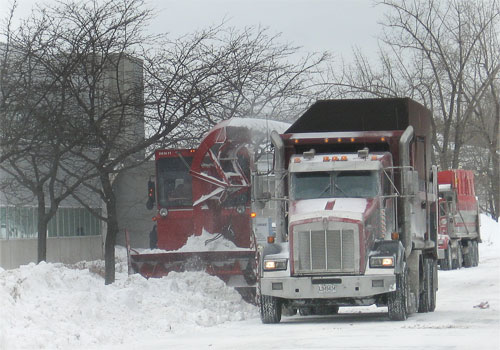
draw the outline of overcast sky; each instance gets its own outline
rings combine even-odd
[[[282,33],[281,37],[284,42],[303,47],[303,51],[312,52],[331,51],[337,58],[341,55],[348,58],[354,46],[361,48],[369,55],[374,54],[377,48],[376,36],[381,32],[381,26],[376,22],[381,22],[383,8],[374,5],[372,0],[146,0],[150,5],[158,10],[157,15],[151,26],[153,32],[168,32],[175,37],[212,25],[220,24],[224,19],[228,25],[236,27],[259,26],[268,27],[271,33]],[[18,6],[17,17],[27,16],[35,3],[56,2],[52,0],[18,0]],[[6,12],[13,0],[0,0],[1,17],[5,18]]]

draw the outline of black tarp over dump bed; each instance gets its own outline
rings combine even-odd
[[[372,132],[397,131],[403,132],[410,124],[414,130],[414,135],[410,148],[410,163],[418,170],[420,179],[430,176],[431,156],[431,113],[427,108],[408,98],[380,98],[374,99],[319,100],[315,103],[294,123],[283,134],[287,159],[293,154],[299,154],[312,148],[318,153],[347,152],[354,152],[367,146],[373,152],[387,151],[392,152],[395,166],[399,166],[399,138],[389,138],[384,142],[366,143],[361,133],[366,132],[366,137]],[[356,132],[356,141],[352,143],[323,143],[321,137],[342,137],[339,133]],[[292,138],[299,137],[303,139],[297,144],[290,142]]]
[[[408,125],[413,125],[416,136],[426,136],[430,131],[430,111],[418,103],[408,98],[381,98],[379,99],[356,99],[334,100],[320,100],[315,103],[294,123],[286,130],[285,134],[294,133],[331,132],[358,131],[374,131],[405,130]]]

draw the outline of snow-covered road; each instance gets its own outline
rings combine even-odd
[[[170,334],[158,335],[157,339],[142,340],[136,344],[128,344],[111,349],[135,349],[141,343],[143,349],[334,349],[490,349],[500,350],[500,245],[481,246],[483,254],[478,267],[473,268],[439,272],[439,286],[437,307],[434,313],[414,314],[405,322],[396,322],[387,320],[386,308],[341,308],[339,316],[286,317],[279,325],[264,325],[257,319],[228,323],[211,328],[199,329],[192,333],[180,335]],[[478,306],[487,302],[489,307],[483,309]]]
[[[102,267],[102,262],[83,262],[76,266],[65,266],[61,264],[31,264],[14,270],[0,271],[0,349],[198,349],[427,349],[500,349],[500,229],[496,222],[483,219],[483,242],[480,246],[480,265],[473,268],[439,272],[439,287],[436,311],[431,313],[413,315],[405,322],[388,321],[385,308],[342,308],[337,316],[284,317],[281,323],[273,325],[261,325],[256,307],[244,303],[236,292],[217,279],[200,272],[173,274],[161,279],[146,280],[137,275],[128,277],[125,272],[123,261],[117,265],[119,272],[117,282],[105,287],[102,278],[93,271]]]

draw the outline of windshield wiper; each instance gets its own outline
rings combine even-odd
[[[343,190],[336,184],[334,184],[335,189],[339,190],[345,197],[348,197],[348,194]]]
[[[324,190],[317,196],[320,198],[321,198],[323,194],[327,193],[330,189],[331,188],[331,184],[328,184]]]

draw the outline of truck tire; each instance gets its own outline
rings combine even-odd
[[[422,277],[423,288],[420,294],[419,306],[418,311],[420,313],[429,312],[433,312],[435,309],[436,301],[436,291],[435,287],[434,274],[436,266],[435,261],[432,259],[427,258],[423,260],[423,279]]]
[[[452,260],[452,269],[458,269],[462,267],[463,262],[462,249],[460,244],[458,244],[458,246],[456,254],[456,258]]]
[[[430,304],[429,312],[434,312],[436,308],[437,300],[438,280],[438,272],[437,263],[435,260],[431,260],[432,262],[432,291],[431,296],[432,298]]]
[[[480,265],[479,264],[479,256],[480,258],[479,251],[479,242],[477,241],[475,242],[476,248],[476,266]]]
[[[403,272],[396,275],[396,291],[392,292],[388,294],[388,315],[390,320],[401,321],[408,319],[409,309],[409,301],[410,293],[408,279],[408,271],[406,267],[404,267]]]
[[[271,296],[261,295],[260,306],[260,315],[262,323],[267,324],[279,323],[281,319],[281,302],[278,298]]]
[[[466,249],[466,253],[463,254],[463,266],[467,268],[472,267],[473,265],[474,254],[472,245],[473,247],[472,241],[468,241],[467,244]]]
[[[439,260],[440,268],[442,270],[450,270],[452,267],[452,258],[450,248],[446,248],[444,252],[445,257],[444,258]]]
[[[479,262],[479,254],[478,243],[477,241],[473,241],[473,248],[474,254],[473,265],[474,267],[478,266]]]

